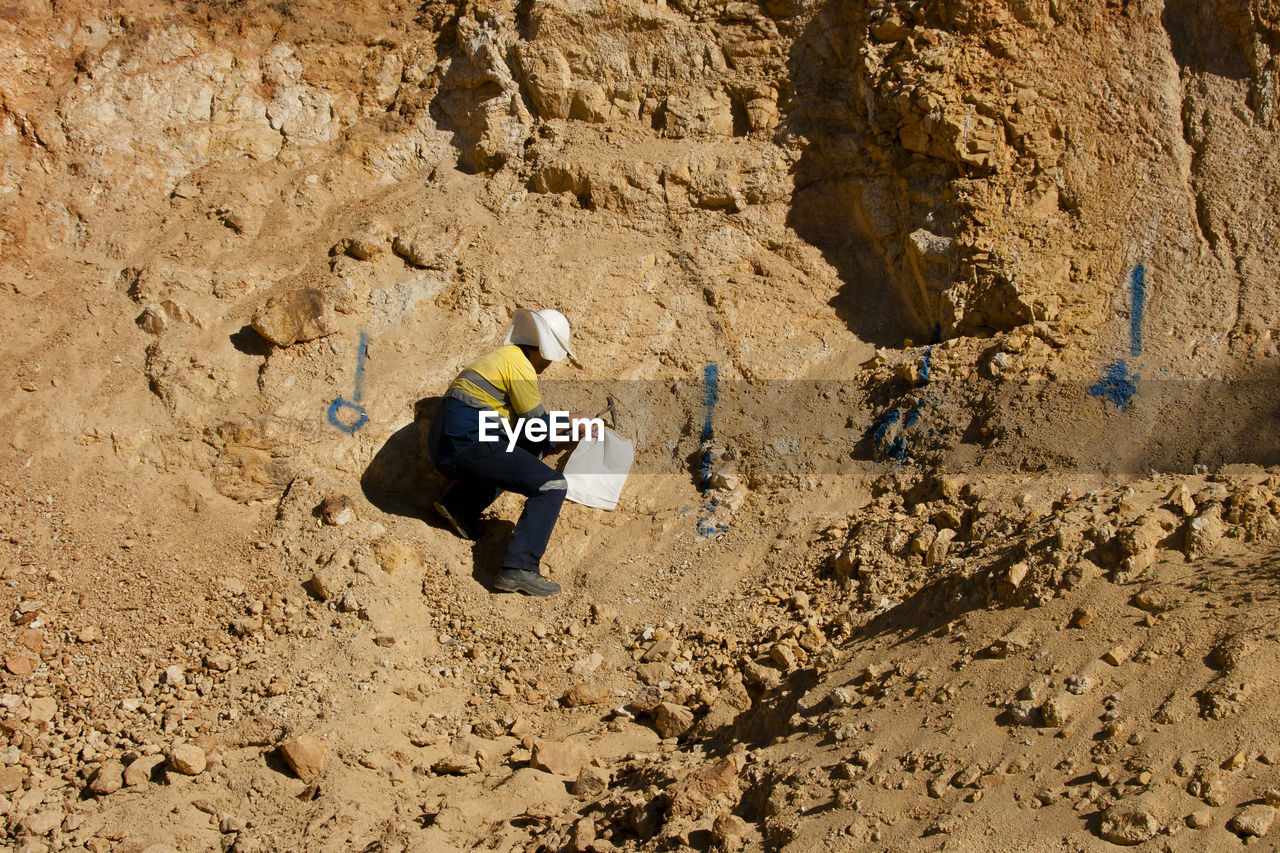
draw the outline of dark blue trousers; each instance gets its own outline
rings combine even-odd
[[[444,476],[455,482],[439,500],[467,529],[474,529],[480,514],[505,490],[525,495],[526,501],[503,561],[503,567],[537,572],[566,495],[567,483],[561,474],[544,463],[530,450],[518,445],[508,451],[505,435],[500,442],[479,442],[477,411],[453,399],[445,399],[437,412],[428,446],[433,463]]]

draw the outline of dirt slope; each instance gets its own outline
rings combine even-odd
[[[0,8],[0,309],[3,313],[0,490],[2,645],[0,808],[11,850],[935,850],[1266,849],[1278,800],[1276,620],[1280,286],[1276,99],[1280,17],[1271,2],[910,2],[551,0],[337,6],[331,3],[19,3]],[[499,341],[516,306],[557,307],[570,317],[581,363],[560,362],[543,377],[548,400],[570,410],[617,397],[638,462],[617,512],[566,505],[545,562],[566,593],[549,601],[499,595],[489,588],[520,502],[504,496],[474,546],[452,537],[427,509],[442,484],[420,455],[424,422],[457,369]]]

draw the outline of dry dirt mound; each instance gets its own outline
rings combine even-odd
[[[1,482],[0,810],[9,848],[24,850],[895,850],[1230,849],[1269,835],[1277,801],[1275,614],[1280,313],[1277,10],[1264,0],[1193,2],[704,0],[441,0],[355,9],[328,3],[17,3],[0,9],[0,308],[6,317]],[[574,410],[616,396],[639,455],[617,512],[566,506],[545,562],[567,594],[547,601],[496,595],[489,586],[520,502],[504,497],[474,545],[454,539],[427,510],[442,483],[421,458],[422,427],[452,375],[500,338],[516,306],[557,307],[571,318],[582,364],[560,363],[545,376],[548,400]]]

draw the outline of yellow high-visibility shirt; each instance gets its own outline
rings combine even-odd
[[[538,417],[546,415],[538,388],[536,370],[518,345],[506,345],[485,355],[463,369],[450,385],[445,396],[459,400],[477,409],[490,409],[498,412],[504,420],[511,421],[518,417]]]

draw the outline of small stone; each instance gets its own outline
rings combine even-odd
[[[952,543],[957,535],[957,530],[945,528],[939,531],[924,556],[924,562],[926,566],[934,566],[943,560],[949,552]]]
[[[988,652],[992,657],[1003,659],[1024,654],[1028,651],[1028,645],[1026,639],[1016,634],[1011,633],[997,639],[988,647]]]
[[[572,793],[577,796],[594,796],[601,793],[607,789],[610,781],[608,773],[603,769],[590,764],[582,767],[572,785]]]
[[[745,820],[734,814],[725,814],[717,817],[712,825],[712,836],[721,846],[736,846],[748,833],[749,827]]]
[[[586,676],[596,671],[604,663],[604,656],[598,652],[592,652],[591,654],[575,662],[571,668],[571,674],[578,676]]]
[[[163,755],[158,754],[143,756],[130,763],[123,773],[123,780],[125,785],[131,787],[137,787],[145,784],[150,781],[155,768],[165,760]]]
[[[39,654],[44,646],[44,636],[42,631],[28,628],[23,630],[19,634],[19,642],[29,650],[34,653]]]
[[[1065,684],[1069,692],[1076,695],[1082,695],[1092,689],[1094,683],[1088,675],[1081,674],[1070,676],[1065,679]]]
[[[854,752],[853,761],[856,765],[865,768],[871,767],[878,759],[880,754],[878,749],[874,747],[862,747]]]
[[[89,787],[90,792],[99,795],[108,795],[117,791],[123,786],[124,766],[117,761],[107,761],[101,765],[95,773]]]
[[[333,311],[328,299],[320,288],[303,288],[273,298],[260,309],[252,320],[252,326],[261,335],[276,346],[286,347],[298,342],[311,340],[328,335],[333,331]]]
[[[891,15],[880,20],[871,27],[871,35],[876,41],[885,43],[905,41],[911,34],[912,30],[901,23],[896,17]]]
[[[444,269],[451,254],[441,235],[434,235],[426,229],[413,234],[405,235],[397,235],[393,238],[392,249],[394,253],[404,259],[409,265],[422,269]]]
[[[1107,663],[1113,666],[1118,666],[1124,662],[1129,658],[1130,653],[1128,649],[1122,645],[1117,645],[1105,653],[1102,659]]]
[[[619,613],[616,609],[606,604],[598,603],[591,604],[591,611],[593,619],[597,624],[604,624],[613,622],[618,617]]]
[[[1093,613],[1085,608],[1076,608],[1071,619],[1071,626],[1077,628],[1083,628],[1093,621],[1094,617]]]
[[[958,788],[962,788],[974,786],[983,773],[983,768],[979,765],[975,763],[967,766],[955,774],[951,780],[951,785]]]
[[[1175,486],[1168,497],[1169,502],[1178,509],[1186,517],[1192,517],[1196,512],[1197,507],[1191,491],[1185,483]]]
[[[29,675],[39,666],[39,660],[29,655],[16,654],[5,657],[5,667],[11,674],[19,676],[25,676]]]
[[[1165,609],[1167,605],[1165,597],[1159,592],[1153,589],[1147,588],[1140,591],[1133,596],[1132,602],[1135,607],[1147,612],[1158,612]]]
[[[30,705],[29,720],[33,722],[47,722],[53,719],[57,712],[58,708],[56,700],[52,697],[39,697],[31,700]]]
[[[46,836],[61,826],[64,816],[61,809],[54,807],[27,815],[18,822],[19,826],[29,834],[35,836]]]
[[[193,744],[182,744],[173,747],[169,756],[169,763],[172,768],[183,775],[193,776],[198,775],[206,769],[207,757],[201,748]]]
[[[159,305],[152,304],[145,307],[143,311],[135,318],[135,322],[141,329],[149,334],[158,336],[164,331],[168,323],[168,318],[163,308]]]
[[[579,683],[570,688],[561,699],[562,704],[568,707],[577,707],[607,703],[611,695],[610,690],[603,686],[584,683]]]
[[[12,793],[21,789],[22,785],[27,773],[24,767],[17,765],[8,765],[6,766],[0,766],[0,793]]]
[[[341,579],[335,572],[329,571],[315,572],[307,583],[307,587],[315,597],[321,601],[326,601],[336,598],[341,594],[343,587]]]
[[[431,768],[433,772],[439,775],[457,775],[461,776],[470,775],[480,772],[480,766],[478,761],[475,757],[456,753],[451,753],[436,761]]]
[[[1012,721],[1019,725],[1034,725],[1039,708],[1032,699],[1010,700],[1006,705],[1006,709]]]
[[[345,494],[335,493],[327,496],[323,499],[317,510],[323,522],[331,526],[343,526],[356,519],[355,505],[351,498]]]
[[[566,741],[558,741],[536,740],[533,746],[529,764],[536,769],[562,776],[575,776],[581,768],[589,762],[591,757],[583,748],[574,743]]]
[[[662,702],[654,711],[654,727],[662,738],[680,737],[692,727],[694,720],[694,715],[686,706],[668,702]]]
[[[1029,573],[1030,567],[1027,562],[1018,562],[1009,568],[1004,581],[1011,587],[1016,590],[1023,582]]]
[[[1101,828],[1101,834],[1103,838],[1115,844],[1127,846],[1139,844],[1153,838],[1161,828],[1154,815],[1135,805],[1120,803],[1107,809],[1103,817]]]
[[[688,774],[669,788],[670,814],[676,818],[685,817],[697,818],[706,813],[711,805],[732,789],[737,775],[737,767],[732,759],[725,758],[708,764]]]
[[[334,253],[343,253],[357,260],[366,261],[374,260],[381,253],[383,242],[373,235],[354,235],[343,239],[335,247]]]
[[[597,838],[595,822],[592,818],[586,817],[577,821],[574,826],[572,836],[572,849],[578,851],[584,851],[602,849],[597,846]],[[611,845],[603,849],[613,849]]]
[[[165,684],[173,686],[181,686],[185,684],[185,675],[184,668],[179,665],[173,665],[166,668],[161,674],[160,681]]]
[[[1041,715],[1047,727],[1061,728],[1067,726],[1073,718],[1073,714],[1061,697],[1052,697],[1041,705]]]
[[[219,828],[222,833],[227,834],[238,833],[247,829],[247,823],[243,818],[233,815],[228,815],[223,817],[219,823]]]
[[[206,667],[211,670],[221,672],[229,671],[234,665],[235,659],[232,655],[222,652],[211,652],[205,656],[204,661]]]
[[[1207,827],[1212,824],[1213,813],[1210,808],[1199,808],[1192,812],[1186,819],[1187,825],[1192,828],[1198,829]]]
[[[303,734],[284,741],[280,745],[281,754],[288,765],[303,782],[311,782],[323,769],[325,754],[324,744],[313,734]]]
[[[1264,800],[1267,806],[1280,807],[1280,788],[1269,788],[1264,794]]]
[[[636,666],[636,673],[642,683],[646,685],[657,685],[663,682],[669,682],[676,676],[670,664],[656,662],[654,663],[641,663]]]
[[[673,637],[668,637],[659,640],[650,646],[643,656],[641,661],[647,663],[658,662],[671,662],[678,656],[679,646],[678,641]]]
[[[96,626],[90,625],[81,629],[77,635],[77,642],[84,644],[88,644],[101,641],[103,636],[101,630]]]
[[[795,669],[798,665],[797,657],[794,650],[788,645],[781,643],[776,643],[770,650],[770,658],[785,672],[789,672]]]
[[[1229,822],[1229,829],[1238,834],[1244,836],[1262,837],[1266,836],[1276,816],[1276,809],[1270,805],[1254,804],[1243,807]]]
[[[757,686],[767,691],[780,687],[782,676],[778,669],[771,666],[766,666],[752,660],[745,663],[742,670],[746,682]]]

